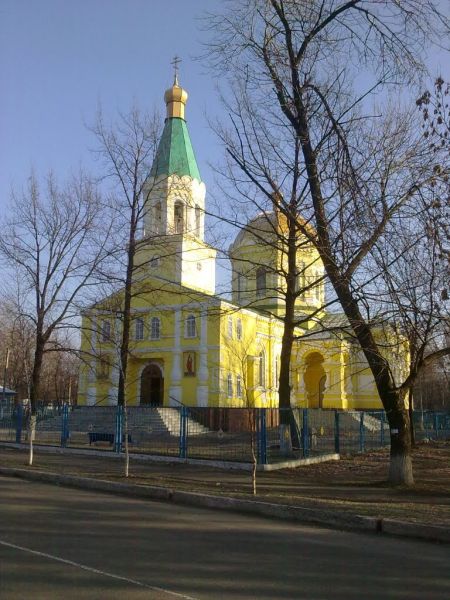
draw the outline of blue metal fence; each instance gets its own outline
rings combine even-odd
[[[131,452],[186,458],[247,462],[251,462],[254,455],[259,465],[285,461],[287,457],[280,447],[280,422],[289,425],[293,450],[288,458],[303,458],[331,453],[355,454],[390,445],[389,426],[384,411],[343,411],[320,409],[262,409],[193,408],[180,405],[174,408],[128,407],[126,413],[122,407],[73,407],[63,405],[58,407],[41,405],[38,410],[35,444],[69,447],[89,447],[122,453],[126,435]],[[12,402],[0,407],[0,440],[10,442],[27,442],[27,424],[29,415],[26,407]],[[450,413],[414,412],[416,439],[450,439]]]

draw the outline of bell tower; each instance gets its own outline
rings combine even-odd
[[[185,109],[189,93],[179,85],[177,69],[179,59],[174,59],[175,71],[173,85],[163,94],[166,105],[166,117],[163,131],[149,176],[144,187],[145,208],[144,215],[144,232],[140,262],[144,270],[149,274],[189,288],[211,294],[215,293],[215,263],[216,251],[204,241],[205,202],[206,188],[202,181],[191,142],[185,118]]]

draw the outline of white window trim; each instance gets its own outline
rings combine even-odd
[[[233,398],[233,381],[232,374],[230,373],[228,373],[226,381],[227,387],[227,398]]]
[[[159,340],[161,337],[161,319],[158,317],[152,317],[150,321],[150,339],[153,340]],[[157,328],[158,336],[154,335],[154,324],[156,324],[156,322],[158,323]]]
[[[145,332],[144,334],[145,327],[144,320],[141,318],[137,318],[135,321],[135,339],[136,341],[140,341],[144,340]],[[137,335],[139,331],[140,335]]]
[[[109,320],[106,319],[102,321],[101,328],[101,341],[103,342],[107,342],[111,341],[111,324]]]
[[[242,378],[240,374],[239,373],[236,377],[236,396],[241,399],[243,397],[242,382]]]
[[[227,319],[227,336],[229,339],[233,339],[233,320],[232,316],[228,316]]]
[[[187,338],[192,339],[197,337],[197,320],[195,315],[191,314],[187,316],[185,324],[185,338]],[[194,327],[194,331],[193,333],[189,331],[190,327],[190,322],[191,324],[193,319]]]

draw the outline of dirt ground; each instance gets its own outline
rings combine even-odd
[[[330,510],[431,524],[450,527],[450,440],[418,445],[413,452],[415,486],[411,488],[393,487],[387,484],[389,457],[388,450],[380,450],[361,455],[341,457],[341,460],[271,472],[257,472],[257,500]],[[131,461],[129,481],[140,485],[154,485],[210,494],[251,499],[251,473],[235,470],[225,470],[179,463],[175,464]],[[80,456],[69,454],[45,454],[37,448],[34,469],[124,482],[122,460],[114,457]],[[0,465],[25,468],[26,454],[22,451],[0,448]]]
[[[377,485],[386,482],[389,464],[389,453],[388,448],[367,453],[341,457],[341,461],[321,463],[307,468],[302,467],[297,470],[297,474],[301,473],[304,480],[319,482],[329,485]],[[450,495],[450,441],[445,441],[422,443],[413,449],[413,465],[415,484],[412,493],[419,494],[445,494]]]

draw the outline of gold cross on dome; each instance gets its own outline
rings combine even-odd
[[[174,68],[174,84],[177,85],[178,83],[178,78],[179,64],[181,63],[182,59],[176,55],[175,55],[172,61],[171,62]]]

